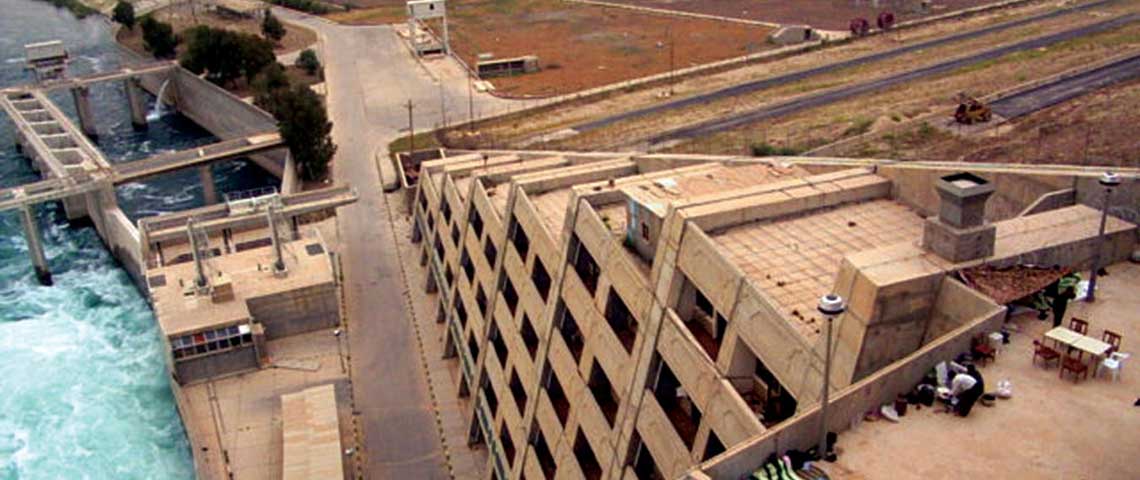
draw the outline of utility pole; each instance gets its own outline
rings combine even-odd
[[[474,131],[473,118],[474,118],[473,111],[473,82],[470,72],[467,76],[469,114],[468,125],[469,131]]]
[[[446,103],[445,98],[445,94],[442,82],[439,82],[440,109],[441,121],[441,127],[445,129],[447,128]]]
[[[667,39],[669,43],[669,59],[670,65],[669,67],[670,71],[668,80],[670,88],[669,93],[670,97],[674,96],[675,72],[675,53],[673,37],[671,31],[671,26],[667,26]]]
[[[414,106],[410,98],[404,106],[408,111],[408,122],[410,135],[409,140],[409,159],[414,151],[414,129],[413,112]]]

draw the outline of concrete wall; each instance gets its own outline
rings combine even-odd
[[[953,359],[957,353],[968,350],[972,338],[977,334],[999,330],[1004,316],[1004,309],[996,309],[971,320],[936,341],[893,363],[884,369],[840,391],[830,402],[828,413],[828,431],[842,432],[861,419],[866,411],[893,400],[897,394],[910,391],[937,362]],[[797,416],[750,440],[701,465],[698,471],[713,479],[736,479],[751,472],[772,453],[782,453],[790,449],[806,449],[818,442],[819,405],[801,410]],[[691,473],[688,478],[703,478]]]
[[[179,68],[171,71],[170,77],[175,90],[177,107],[181,113],[222,140],[237,138],[276,129],[276,122],[271,115],[257,107],[244,101],[221,88],[183,69]],[[265,169],[279,178],[284,177],[285,151],[275,151],[253,156],[252,160]]]
[[[205,380],[252,370],[256,370],[259,366],[256,349],[250,345],[236,348],[219,354],[207,355],[190,359],[176,361],[174,365],[175,374],[179,383],[185,385]]]
[[[982,172],[977,174],[995,185],[996,189],[986,204],[986,220],[995,221],[1013,218],[1044,194],[1072,186],[1073,177],[1069,176],[1040,174],[1036,175],[1021,171],[1011,171],[1007,173]],[[937,215],[941,203],[933,185],[940,177],[965,170],[967,166],[939,168],[911,168],[904,166],[884,165],[877,168],[876,173],[892,180],[894,184],[893,196],[902,202],[916,209],[925,216]]]
[[[339,309],[335,283],[331,282],[276,294],[246,299],[251,316],[265,327],[266,338],[271,340],[325,328],[331,329],[339,325]]]
[[[82,199],[85,204],[85,208],[100,237],[107,248],[129,274],[136,286],[145,294],[147,290],[143,276],[146,269],[138,230],[118,207],[112,186],[102,190],[97,190],[87,194]]]

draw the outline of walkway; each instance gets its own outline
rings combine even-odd
[[[453,116],[455,110],[467,111],[467,80],[451,78],[442,88],[409,54],[390,27],[347,27],[283,9],[274,9],[279,18],[315,29],[321,41],[320,56],[324,59],[330,119],[334,122],[333,138],[338,147],[334,168],[335,182],[351,181],[358,189],[359,202],[339,210],[338,223],[340,228],[354,396],[364,440],[364,470],[369,478],[452,478],[452,467],[461,475],[483,473],[470,471],[471,462],[459,457],[472,455],[461,438],[447,438],[453,461],[449,462],[436,416],[452,417],[459,411],[438,412],[429,391],[426,368],[406,299],[411,294],[401,272],[386,198],[377,179],[377,158],[387,158],[386,144],[401,135],[409,116],[401,104],[412,99],[417,125],[431,126],[441,119],[441,104]],[[504,102],[486,95],[476,95],[475,102],[484,109]],[[458,409],[454,402],[447,403],[449,409]]]

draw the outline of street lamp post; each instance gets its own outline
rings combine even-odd
[[[836,294],[829,294],[820,298],[818,309],[827,322],[825,359],[822,386],[820,412],[819,435],[818,453],[821,460],[827,455],[827,411],[829,403],[829,387],[832,353],[833,319],[845,312],[846,306],[843,298]]]
[[[338,352],[338,358],[342,371],[342,373],[346,373],[346,367],[341,345],[341,336],[343,332],[339,327],[333,331],[333,335],[336,339],[337,346]]]
[[[1098,272],[1100,265],[1104,241],[1104,236],[1111,195],[1114,188],[1120,185],[1121,181],[1119,175],[1113,172],[1109,171],[1103,174],[1098,181],[1105,188],[1104,202],[1091,269],[1092,269],[1088,288],[1087,301],[1091,302],[1095,301],[1095,294]]]

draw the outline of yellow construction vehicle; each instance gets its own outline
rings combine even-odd
[[[967,97],[960,101],[959,105],[954,115],[955,122],[968,125],[976,123],[982,123],[990,121],[992,114],[990,107],[981,101],[973,97]]]

